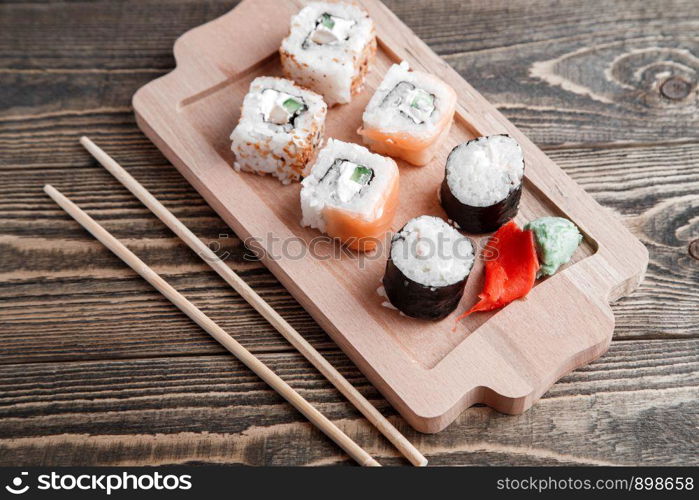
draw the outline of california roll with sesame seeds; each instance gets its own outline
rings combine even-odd
[[[281,63],[286,76],[303,85],[323,95],[328,105],[350,102],[353,96],[361,91],[369,66],[375,55],[377,47],[374,24],[365,10],[357,4],[341,2],[311,2],[291,19],[290,33],[283,41],[280,48]]]
[[[258,77],[252,82],[243,102],[240,120],[230,137],[232,142],[231,149],[235,155],[234,167],[238,170],[276,176],[284,185],[299,180],[306,175],[323,137],[327,107],[321,96],[286,79],[274,77]]]

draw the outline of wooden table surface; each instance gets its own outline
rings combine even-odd
[[[86,133],[111,154],[196,233],[220,249],[234,269],[302,333],[427,455],[433,465],[478,464],[549,465],[596,464],[697,465],[699,437],[699,16],[696,1],[471,0],[386,1],[395,13],[616,216],[621,218],[650,249],[650,266],[640,290],[612,306],[618,322],[610,351],[598,361],[562,379],[531,410],[520,416],[501,415],[486,407],[473,407],[437,436],[413,432],[264,267],[248,258],[240,241],[137,128],[129,101],[136,88],[173,69],[172,45],[178,34],[228,11],[236,2],[211,0],[143,0],[68,2],[33,1],[0,4],[0,465],[319,464],[351,464],[351,460],[300,415],[56,207],[42,192],[43,183],[53,183],[105,226],[384,464],[407,463],[306,361],[78,145],[78,137]]]

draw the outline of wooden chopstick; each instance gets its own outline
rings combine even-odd
[[[46,185],[43,190],[64,210],[105,246],[141,276],[256,374],[312,422],[317,427],[361,465],[366,466],[380,466],[380,464],[270,369],[175,289],[91,217],[51,185]]]
[[[146,189],[112,158],[88,138],[84,136],[80,139],[81,144],[118,180],[209,265],[237,292],[253,307],[344,395],[414,466],[425,466],[428,460],[343,376],[285,320],[250,287],[202,241],[181,222]]]

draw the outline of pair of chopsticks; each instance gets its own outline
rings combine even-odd
[[[266,319],[362,413],[413,465],[422,466],[427,465],[427,459],[363,396],[313,347],[205,244],[113,159],[87,137],[81,137],[80,142],[99,162],[224,279],[238,293]],[[362,466],[380,466],[378,462],[264,364],[175,289],[91,217],[51,185],[46,185],[43,190],[63,209],[98,240],[147,281],[297,409]]]

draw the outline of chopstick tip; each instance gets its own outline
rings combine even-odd
[[[80,144],[86,147],[89,144],[93,142],[86,136],[84,135],[82,136],[81,136],[79,140]]]

